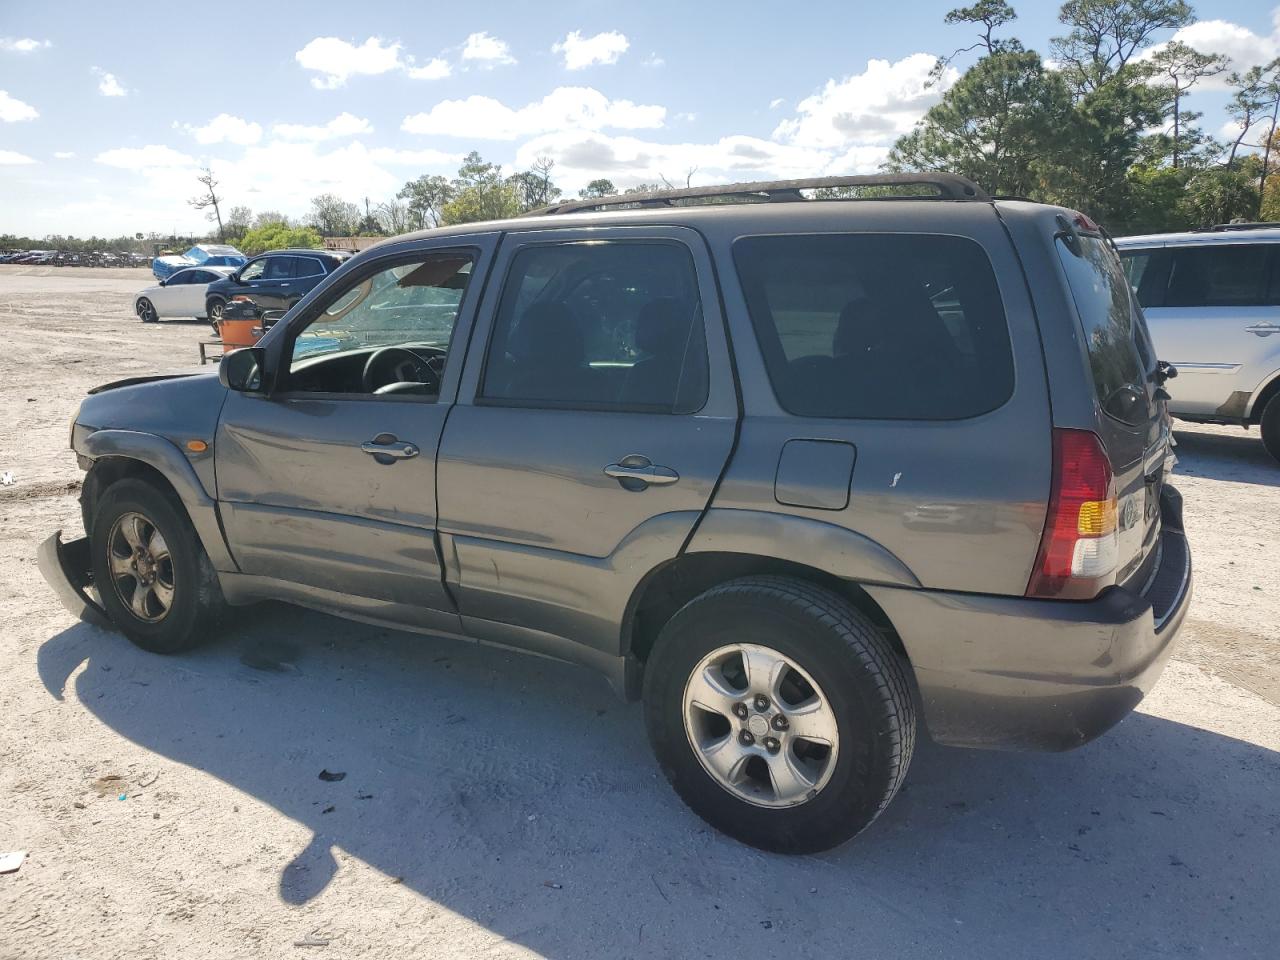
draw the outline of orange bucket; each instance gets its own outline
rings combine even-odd
[[[222,319],[219,324],[219,330],[223,344],[224,350],[253,346],[262,335],[260,321],[256,319]]]

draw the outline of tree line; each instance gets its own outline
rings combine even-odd
[[[198,179],[204,190],[189,202],[193,207],[207,212],[207,218],[218,226],[210,238],[237,245],[244,253],[252,255],[272,248],[322,246],[323,238],[394,236],[411,231],[470,222],[508,218],[552,204],[563,197],[563,190],[553,182],[554,159],[539,157],[529,169],[506,175],[500,165],[485,160],[474,150],[464,158],[455,177],[424,175],[406,183],[393,197],[375,203],[365,196],[359,204],[329,192],[312,198],[306,215],[291,218],[277,211],[254,212],[246,206],[232,206],[223,214],[224,199],[218,192],[219,183],[207,168]],[[608,196],[619,192],[611,180],[601,178],[592,181],[577,194],[583,198]],[[621,192],[638,193],[673,186],[665,177],[662,183],[637,185]]]
[[[1084,211],[1117,234],[1195,228],[1237,219],[1280,219],[1280,182],[1272,175],[1280,97],[1280,60],[1229,74],[1227,58],[1174,41],[1155,47],[1155,34],[1193,22],[1192,6],[1182,0],[1066,0],[1058,13],[1065,32],[1050,41],[1048,60],[1016,38],[1003,35],[1017,15],[1006,0],[981,0],[946,14],[946,23],[976,27],[976,42],[937,63],[934,76],[938,81],[959,55],[976,50],[979,56],[912,130],[895,143],[885,168],[895,171],[949,171],[970,177],[990,192],[1057,203]],[[1240,132],[1229,142],[1220,141],[1199,126],[1202,114],[1189,108],[1189,97],[1210,78],[1222,78],[1230,90],[1229,114]]]

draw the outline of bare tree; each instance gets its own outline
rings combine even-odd
[[[410,216],[408,204],[396,199],[392,199],[378,205],[374,210],[374,214],[386,234],[394,236],[408,232],[410,228]]]
[[[685,182],[684,187],[687,188],[691,187],[691,180],[693,175],[698,171],[699,167],[695,166],[689,168],[686,172]],[[676,189],[677,185],[667,178],[664,174],[660,173],[659,175],[666,189]]]
[[[219,242],[225,242],[225,233],[220,211],[220,206],[222,199],[217,193],[218,182],[215,178],[210,168],[206,167],[197,179],[205,188],[204,193],[189,200],[190,205],[199,210],[207,210],[212,207],[212,213],[206,213],[206,218],[211,221],[216,220],[218,227]]]

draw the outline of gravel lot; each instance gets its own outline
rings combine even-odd
[[[580,669],[456,642],[399,634],[275,606],[255,607],[223,641],[184,658],[157,658],[65,614],[35,568],[36,544],[58,526],[78,530],[78,470],[67,448],[69,420],[86,389],[113,378],[194,365],[206,325],[192,321],[143,325],[131,316],[131,294],[150,281],[147,271],[0,267],[0,468],[16,480],[0,492],[0,851],[30,851],[19,872],[0,877],[0,958],[286,957],[710,957],[747,955],[1006,958],[1275,957],[1280,931],[1280,475],[1252,433],[1182,425],[1176,436],[1198,591],[1175,662],[1138,712],[1101,740],[1069,755],[1014,755],[920,747],[904,791],[878,823],[854,843],[822,857],[786,858],[758,853],[713,833],[681,806],[650,760],[638,707],[617,703],[603,682]],[[324,769],[347,774],[339,783],[318,779]]]

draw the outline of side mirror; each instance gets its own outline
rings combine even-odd
[[[263,391],[263,373],[265,358],[265,350],[257,347],[248,347],[227,352],[221,359],[219,365],[219,379],[223,386],[230,390],[248,393],[259,393]]]
[[[168,279],[166,278],[160,280],[158,285],[161,287],[165,287],[168,283]]]
[[[281,318],[286,314],[286,310],[273,309],[275,310],[266,310],[261,312],[260,319],[264,330],[268,330]]]
[[[240,270],[236,270],[228,275],[228,279],[235,283],[240,283]]]

